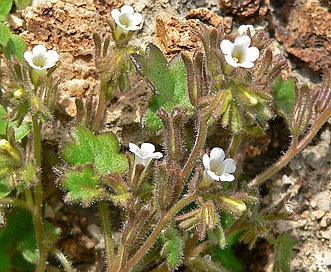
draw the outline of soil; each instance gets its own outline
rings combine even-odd
[[[141,0],[137,1],[129,0],[124,4],[132,4],[135,10],[142,13],[145,19],[143,28],[134,38],[133,43],[144,49],[149,42],[157,43],[169,59],[182,50],[192,52],[201,45],[191,32],[192,27],[203,23],[215,26],[222,21],[228,31],[234,30],[241,24],[253,24],[257,27],[266,29],[274,40],[273,46],[275,51],[285,55],[289,60],[288,75],[293,75],[313,88],[320,84],[323,67],[331,64],[331,6],[330,1],[307,0],[273,1],[184,0],[175,1],[169,0]],[[67,138],[67,125],[77,113],[74,102],[76,96],[84,100],[95,96],[98,89],[98,79],[94,64],[94,47],[91,34],[96,31],[103,37],[110,34],[106,22],[112,8],[118,8],[124,3],[119,0],[53,0],[45,1],[39,0],[22,12],[23,23],[14,19],[13,27],[20,31],[30,48],[37,44],[41,43],[60,52],[61,65],[57,72],[58,77],[64,76],[60,89],[57,114],[61,122],[48,123],[44,132],[45,150],[56,155],[56,146],[58,142]],[[297,221],[281,221],[273,228],[275,233],[291,229],[292,235],[300,242],[294,248],[294,255],[291,265],[291,271],[331,271],[331,147],[331,125],[326,124],[312,143],[283,170],[266,183],[263,189],[264,195],[264,205],[268,206],[280,200],[286,193],[291,192],[290,204],[294,207],[299,216]],[[65,205],[61,202],[62,194],[53,184],[48,184],[47,193],[46,217],[61,227],[63,236],[59,242],[59,246],[71,260],[78,271],[103,271],[103,258],[102,253],[103,243],[100,226],[95,207],[84,209],[78,207]],[[126,150],[129,142],[137,143],[155,140],[155,136],[141,131],[140,121],[149,93],[147,84],[138,77],[133,79],[136,92],[127,91],[119,92],[106,108],[103,130],[113,130],[122,145],[122,150]],[[256,160],[254,175],[277,159],[288,145],[289,138],[281,120],[275,120],[271,125],[268,135],[261,140],[263,144],[259,145]],[[262,239],[253,251],[244,250],[245,271],[272,271],[272,251]],[[54,160],[44,164],[51,181],[56,178],[50,169],[59,161]],[[48,271],[59,271],[55,260],[50,260]],[[120,218],[120,211],[113,209],[113,218]]]

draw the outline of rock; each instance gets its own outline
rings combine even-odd
[[[223,24],[225,31],[229,33],[231,28],[231,20],[228,18],[223,18],[216,14],[205,9],[194,9],[185,16],[186,19],[181,19],[164,12],[160,13],[156,18],[156,42],[168,59],[171,59],[182,51],[190,52],[191,56],[195,50],[203,48],[201,40],[193,32],[193,30],[199,31],[200,29],[201,21],[206,22],[215,27],[220,24]]]
[[[304,62],[308,63],[309,67],[315,71],[320,71],[326,65],[330,65],[331,61],[331,33],[330,29],[331,15],[327,7],[322,5],[321,1],[315,0],[308,1],[297,0],[293,1],[284,1],[284,5],[282,7],[279,15],[273,23],[275,30],[275,36],[277,40],[283,43],[286,50],[288,52]]]
[[[227,13],[231,13],[239,17],[243,17],[244,18],[257,16],[260,19],[267,14],[268,10],[269,10],[270,2],[269,0],[240,0],[242,1],[237,0],[233,1],[227,0],[219,0],[220,5],[223,10]]]
[[[331,227],[329,227],[329,228],[325,230],[321,230],[320,232],[323,238],[327,239],[331,239]]]

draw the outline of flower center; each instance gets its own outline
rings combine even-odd
[[[45,66],[47,59],[45,55],[39,54],[35,56],[34,56],[32,60],[34,65],[40,68],[43,68]]]
[[[242,56],[243,58],[242,53],[240,50],[235,50],[233,53],[232,57],[235,62],[238,63],[242,63]]]
[[[129,17],[125,14],[123,14],[119,16],[119,22],[126,27],[129,27],[130,26],[130,22]]]

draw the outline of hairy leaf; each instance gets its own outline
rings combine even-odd
[[[180,234],[176,229],[172,228],[165,233],[164,239],[165,241],[162,251],[162,254],[166,257],[168,266],[172,270],[176,268],[181,262],[181,261],[183,254],[183,250],[184,244]]]
[[[64,176],[60,178],[60,182],[63,187],[67,192],[65,197],[65,201],[72,203],[82,203],[83,206],[86,207],[92,204],[92,202],[103,197],[106,191],[100,184],[100,179],[95,175],[92,165],[87,166],[83,167],[78,166],[77,168],[73,169],[67,169]]]
[[[290,261],[293,256],[292,247],[298,243],[298,241],[292,238],[291,235],[291,231],[287,231],[280,234],[275,242],[274,241],[275,253],[274,251],[275,260],[274,264],[273,271],[280,271],[285,272],[290,271]]]
[[[123,173],[127,167],[127,161],[125,155],[121,154],[118,154],[118,140],[114,134],[110,132],[103,133],[96,136],[89,130],[84,127],[73,127],[70,132],[70,134],[74,142],[68,142],[63,145],[60,151],[61,157],[71,165],[74,166],[83,166],[87,164],[92,164],[95,171],[101,174],[107,174],[113,172]]]
[[[292,120],[291,119],[292,111],[294,106],[295,100],[295,87],[296,79],[294,78],[289,78],[285,80],[282,80],[281,76],[280,76],[275,79],[272,86],[275,102],[276,108],[279,113],[284,116],[284,118],[288,121]]]
[[[161,107],[170,114],[174,107],[178,107],[182,109],[186,108],[189,114],[193,112],[193,107],[190,103],[187,88],[187,74],[184,62],[179,54],[168,64],[164,56],[159,48],[153,44],[149,44],[147,47],[145,56],[141,54],[131,54],[131,58],[138,71],[148,82],[154,90],[154,96],[150,99],[148,111],[144,118],[144,125],[150,130],[155,131],[162,128],[162,121],[155,115]]]

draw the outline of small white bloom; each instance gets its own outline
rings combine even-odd
[[[221,148],[216,147],[211,150],[210,155],[209,157],[208,154],[204,154],[202,159],[205,170],[205,175],[206,173],[210,179],[217,181],[226,181],[230,182],[234,180],[235,178],[231,173],[235,172],[236,168],[236,164],[234,160],[232,158],[228,158],[224,160],[225,156],[225,154],[222,148]]]
[[[250,36],[253,36],[256,32],[253,26],[251,25],[241,25],[238,29],[238,31],[239,35],[248,34],[248,30],[249,28]]]
[[[226,39],[221,42],[220,46],[222,51],[225,56],[225,59],[228,64],[234,67],[238,67],[251,68],[255,65],[253,62],[257,60],[259,56],[259,52],[258,48],[254,47],[249,47],[251,42],[251,38],[246,35],[241,35],[235,38],[234,43]]]
[[[32,68],[41,71],[45,70],[54,66],[59,59],[59,57],[58,53],[54,50],[49,50],[47,51],[46,47],[42,45],[36,45],[32,50],[32,52],[26,51],[24,54],[24,58]]]
[[[140,29],[142,25],[143,19],[141,14],[136,12],[136,14],[134,11],[132,7],[128,5],[123,5],[120,10],[116,9],[111,10],[111,14],[116,24],[121,28],[126,31],[135,31]]]
[[[153,152],[155,151],[155,147],[153,144],[149,143],[143,143],[140,148],[136,145],[132,143],[129,143],[129,150],[133,153],[135,154],[135,165],[140,164],[145,165],[143,166],[147,167],[152,159],[159,159],[163,157],[163,154],[160,152]]]
[[[287,212],[291,213],[295,213],[294,212],[292,205],[288,204],[285,204],[285,208]]]

